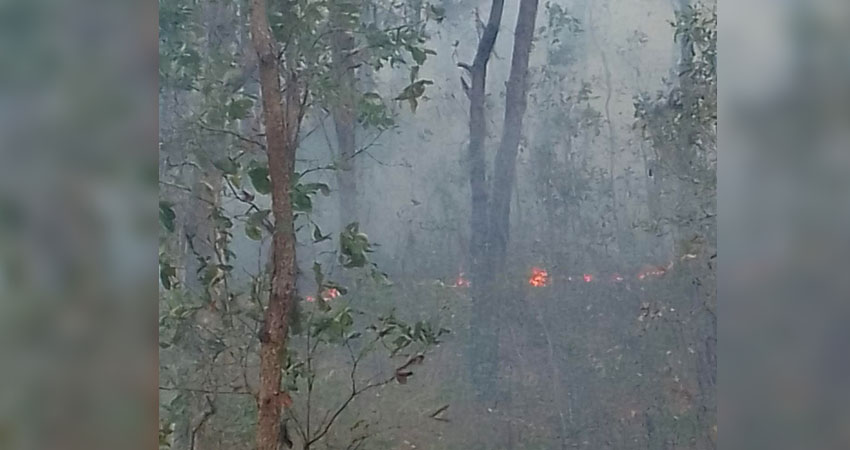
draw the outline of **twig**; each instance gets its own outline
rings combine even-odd
[[[201,122],[198,123],[200,128],[212,132],[220,133],[229,135],[235,137],[240,140],[244,142],[252,144],[257,146],[264,150],[266,149],[265,144],[253,139],[244,136],[236,132],[229,130],[210,127]]]
[[[436,417],[440,414],[449,408],[450,404],[446,404],[438,409],[429,416],[431,418],[436,420],[445,422],[449,422],[449,420],[441,417]]]
[[[346,344],[353,359],[352,368],[350,372],[351,387],[351,391],[348,396],[329,418],[324,424],[320,426],[321,431],[304,445],[308,447],[314,443],[323,438],[328,432],[335,421],[341,414],[357,396],[369,390],[387,385],[396,379],[396,370],[391,377],[375,383],[371,383],[362,388],[358,389],[356,385],[356,380],[355,376],[358,365],[364,354],[355,356],[347,339]],[[408,361],[403,368],[408,366],[412,363]]]
[[[192,392],[199,393],[215,395],[253,395],[249,392],[237,391],[236,390],[228,391],[217,391],[208,389],[196,388],[192,388],[172,386],[159,386],[158,389],[164,391]]]
[[[358,390],[352,391],[347,398],[337,409],[331,416],[330,419],[316,436],[307,443],[308,446],[316,442],[325,436],[334,422],[338,417],[354,399],[356,396],[374,388],[385,386],[395,380],[395,374],[393,376],[382,381],[370,384]]]
[[[192,190],[188,187],[174,183],[160,180],[159,184],[170,187],[188,192],[192,192]]]
[[[204,396],[208,404],[208,409],[204,413],[201,419],[197,425],[193,429],[191,433],[190,440],[190,450],[195,450],[196,437],[201,428],[202,428],[210,417],[215,414],[216,410],[214,405],[212,401],[209,396]]]

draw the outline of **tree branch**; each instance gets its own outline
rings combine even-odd
[[[266,149],[266,145],[261,142],[244,136],[238,133],[231,130],[210,127],[203,123],[199,121],[198,124],[199,127],[207,131],[218,133],[225,134],[235,137],[241,141],[255,145],[264,150]]]
[[[162,391],[192,392],[199,393],[215,395],[254,395],[250,392],[246,392],[237,390],[227,391],[220,391],[208,389],[198,388],[194,388],[171,386],[159,386],[158,389]]]

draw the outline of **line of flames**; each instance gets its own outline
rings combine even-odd
[[[651,277],[660,277],[664,275],[674,266],[674,262],[672,261],[665,266],[651,265],[644,265],[636,275],[636,278],[641,281]],[[549,274],[545,269],[535,266],[531,270],[531,274],[528,280],[529,284],[534,287],[545,287],[550,283]],[[460,272],[453,284],[448,285],[449,287],[460,288],[467,288],[471,286],[471,281],[465,277],[464,272]],[[340,296],[340,291],[335,288],[329,288],[322,291],[321,298],[326,301],[329,301]],[[624,277],[617,272],[608,277],[608,281],[617,283],[625,281]],[[594,282],[596,278],[593,274],[587,273],[583,273],[580,278],[583,282],[588,283]],[[312,296],[305,296],[306,302],[314,302],[315,298]],[[693,259],[697,256],[688,254],[681,259]],[[573,281],[573,276],[566,276],[567,281]]]
[[[666,274],[674,266],[674,262],[672,261],[665,266],[649,265],[644,265],[636,275],[637,280],[644,280],[650,277],[660,277]],[[528,282],[531,286],[538,287],[548,286],[549,276],[547,271],[538,267],[532,267],[530,276]],[[617,283],[625,281],[624,277],[618,273],[614,273],[608,277],[608,281]],[[596,278],[592,273],[583,273],[580,278],[583,282],[588,283],[594,282]],[[568,276],[566,281],[573,281],[573,276]],[[689,259],[693,259],[694,255],[686,255]]]
[[[648,278],[655,278],[663,276],[674,266],[674,262],[672,261],[665,266],[655,265],[644,265],[637,273],[635,278],[642,281]],[[549,273],[545,269],[535,266],[533,266],[528,281],[529,285],[536,287],[544,287],[548,285],[550,281]],[[460,272],[455,282],[448,287],[462,288],[471,286],[470,281],[464,277],[464,273]],[[597,280],[596,276],[590,273],[583,273],[578,279],[586,283],[590,283]],[[610,282],[619,283],[625,281],[625,277],[618,273],[614,273],[607,278]],[[695,255],[688,254],[681,259],[694,259]],[[571,276],[567,276],[566,279],[571,282],[575,279]]]

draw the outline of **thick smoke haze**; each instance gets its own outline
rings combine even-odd
[[[157,292],[157,197],[169,188],[157,183],[158,150],[181,113],[157,92],[157,11],[152,2],[61,2],[12,0],[0,3],[0,449],[152,448],[158,427]],[[747,449],[850,448],[850,362],[848,358],[850,219],[850,70],[850,5],[840,0],[807,1],[723,0],[718,5],[719,66],[718,253],[718,446]],[[458,9],[446,19],[453,31],[435,30],[429,45],[438,51],[423,67],[420,76],[434,81],[414,114],[406,102],[392,104],[398,127],[360,137],[369,148],[357,175],[363,204],[361,226],[377,243],[374,261],[402,286],[409,275],[457,287],[468,272],[469,184],[467,176],[468,108],[457,62],[471,62],[478,37],[471,3],[456,2]],[[569,81],[562,98],[579,95],[581,79],[593,86],[589,105],[614,119],[599,121],[599,136],[578,136],[575,145],[586,150],[588,164],[607,167],[609,144],[623,155],[615,160],[617,220],[641,228],[644,164],[633,136],[634,93],[662,91],[676,61],[670,21],[676,1],[564,1],[581,20],[581,30],[567,56],[583,62],[564,71]],[[607,205],[597,201],[582,211],[600,217],[600,224],[571,244],[587,252],[565,255],[547,243],[558,234],[533,217],[545,208],[531,174],[536,150],[550,145],[540,137],[552,131],[541,106],[547,102],[532,87],[517,168],[517,194],[512,215],[511,262],[523,287],[545,267],[548,282],[613,281],[645,274],[644,264],[663,265],[675,246],[671,239],[643,231],[627,251],[602,229]],[[517,2],[508,2],[488,76],[488,116],[491,140],[499,140],[504,88],[509,71]],[[325,135],[318,131],[305,138],[298,170],[330,164]],[[336,198],[317,196],[315,221],[327,232],[337,227]],[[233,243],[235,253],[261,266],[268,247],[240,234]],[[530,63],[534,81],[543,85],[542,69],[547,67],[546,37],[539,35]],[[398,93],[409,81],[395,72],[379,72],[374,81],[383,94]],[[302,266],[321,256],[322,246],[299,249]],[[317,173],[314,179],[336,187],[334,175]],[[541,2],[537,25],[546,25],[547,9]],[[551,399],[527,399],[528,411]]]

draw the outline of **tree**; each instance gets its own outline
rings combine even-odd
[[[488,288],[492,280],[492,274],[489,270],[488,215],[488,196],[486,180],[486,158],[484,148],[487,133],[485,115],[485,94],[487,67],[499,30],[505,0],[493,0],[487,23],[479,41],[472,65],[460,65],[470,73],[471,83],[466,92],[470,102],[469,117],[469,136],[468,157],[471,198],[470,229],[470,269],[472,281],[472,296],[474,307],[470,353],[471,357],[472,379],[478,392],[493,394],[492,381],[496,367],[498,347],[494,330],[495,324],[489,320],[489,306],[486,302]]]
[[[298,132],[303,114],[301,110],[303,90],[299,77],[294,67],[286,69],[286,99],[282,99],[277,45],[271,33],[265,0],[252,0],[250,13],[252,41],[258,56],[262,102],[267,146],[269,176],[271,183],[272,211],[275,221],[272,249],[272,264],[271,291],[260,334],[260,386],[258,396],[257,450],[278,450],[281,410],[286,404],[286,393],[281,391],[281,363],[288,333],[288,319],[294,303],[296,267],[295,258],[295,241],[291,195],[291,180],[294,168]]]
[[[496,156],[493,176],[491,181],[492,193],[488,192],[485,149],[486,127],[484,106],[487,65],[497,37],[504,6],[503,0],[494,0],[471,66],[461,65],[471,75],[471,83],[467,90],[470,106],[468,159],[471,194],[471,227],[470,254],[475,322],[473,328],[472,352],[473,380],[479,392],[494,395],[493,382],[497,366],[498,336],[494,333],[496,326],[492,317],[493,303],[496,299],[493,282],[503,270],[509,235],[511,195],[514,187],[516,158],[521,136],[523,119],[527,103],[528,69],[538,5],[538,0],[521,0],[519,9],[510,74],[507,84],[505,112],[501,142]]]
[[[397,97],[414,105],[430,81],[417,78],[418,67],[432,51],[425,49],[424,24],[395,26],[388,30],[360,22],[356,6],[348,2],[273,2],[270,9],[265,0],[251,0],[249,16],[250,36],[258,67],[264,134],[255,129],[257,136],[246,135],[255,97],[242,87],[252,79],[252,59],[238,56],[248,44],[240,41],[241,3],[199,9],[193,0],[164,7],[161,75],[168,85],[181,88],[200,101],[189,106],[203,111],[185,124],[194,133],[201,131],[227,137],[209,142],[217,153],[204,156],[202,166],[192,161],[174,167],[178,170],[188,164],[197,167],[206,181],[190,188],[168,181],[168,186],[185,192],[209,222],[210,232],[203,235],[213,248],[205,255],[194,251],[199,268],[180,271],[165,249],[160,256],[162,288],[169,291],[179,284],[178,272],[193,285],[197,271],[200,288],[220,295],[202,298],[207,306],[185,305],[172,315],[182,320],[204,312],[227,322],[246,319],[244,311],[231,311],[236,294],[227,284],[233,281],[234,253],[229,247],[234,218],[245,222],[246,237],[261,242],[265,230],[272,236],[268,301],[263,305],[266,278],[258,274],[251,288],[252,299],[264,309],[258,320],[262,326],[252,334],[259,335],[260,383],[256,393],[258,415],[256,439],[258,449],[276,449],[281,439],[281,417],[291,397],[281,385],[290,326],[297,326],[296,263],[296,229],[309,225],[314,243],[330,240],[309,217],[312,207],[311,196],[330,191],[324,183],[306,182],[303,175],[314,171],[339,169],[340,163],[296,173],[295,156],[300,143],[299,132],[305,119],[320,120],[319,111],[332,109],[351,131],[358,119],[369,125],[385,127],[391,122],[380,94],[372,92],[357,98],[351,88],[353,77],[346,63],[353,53],[369,54],[368,64],[378,67],[405,64],[404,56],[411,54],[417,69],[411,71],[411,84]],[[350,267],[372,267],[372,276],[379,278],[381,274],[365,260],[356,223],[344,228],[353,235],[347,248]],[[161,221],[171,233],[178,222],[172,201],[160,203]],[[249,207],[244,214],[231,215],[221,204],[224,195]],[[200,343],[221,346],[221,336],[207,333]],[[253,200],[260,195],[271,195],[271,209],[264,209]],[[326,279],[318,287],[339,292],[345,289]],[[247,344],[239,358],[243,365],[253,350]],[[332,79],[348,81],[348,90],[333,85]],[[354,158],[352,133],[348,155],[340,161]],[[233,141],[251,147],[236,153]],[[206,43],[202,52],[194,47],[194,40]],[[357,30],[364,40],[353,40],[351,30]],[[195,29],[205,30],[206,39],[193,34]],[[332,103],[329,98],[344,98],[343,102]],[[246,164],[239,159],[257,156]],[[239,389],[250,390],[247,380]],[[242,179],[250,179],[253,191]],[[306,223],[295,227],[298,218]],[[345,32],[328,32],[342,28]]]
[[[667,196],[659,200],[663,214],[662,219],[668,223],[672,232],[675,258],[693,260],[698,264],[691,271],[688,282],[694,287],[695,297],[690,303],[698,305],[689,331],[696,334],[686,336],[696,356],[696,374],[698,389],[698,420],[702,425],[703,445],[714,447],[712,425],[716,424],[716,291],[714,287],[716,270],[713,260],[716,255],[716,171],[717,81],[716,64],[717,26],[716,5],[710,4],[680,2],[682,8],[676,11],[675,38],[679,45],[680,58],[677,64],[678,75],[668,90],[653,98],[643,94],[635,103],[637,124],[656,151],[655,170],[660,193]]]
[[[521,140],[523,119],[526,110],[527,102],[529,57],[531,52],[538,6],[538,0],[521,0],[517,20],[510,74],[507,83],[503,132],[500,145],[495,160],[492,203],[490,210],[490,241],[494,271],[501,272],[503,268],[509,239],[510,217],[510,201],[515,182],[517,151]]]
[[[356,91],[354,71],[356,64],[354,57],[355,41],[352,31],[356,26],[357,16],[350,13],[359,6],[353,3],[335,2],[331,4],[330,23],[334,30],[331,43],[332,55],[332,72],[337,91],[336,99],[331,108],[337,140],[337,150],[338,168],[336,172],[338,184],[340,225],[343,226],[349,223],[358,221],[357,210],[357,175],[355,162],[356,142]]]

